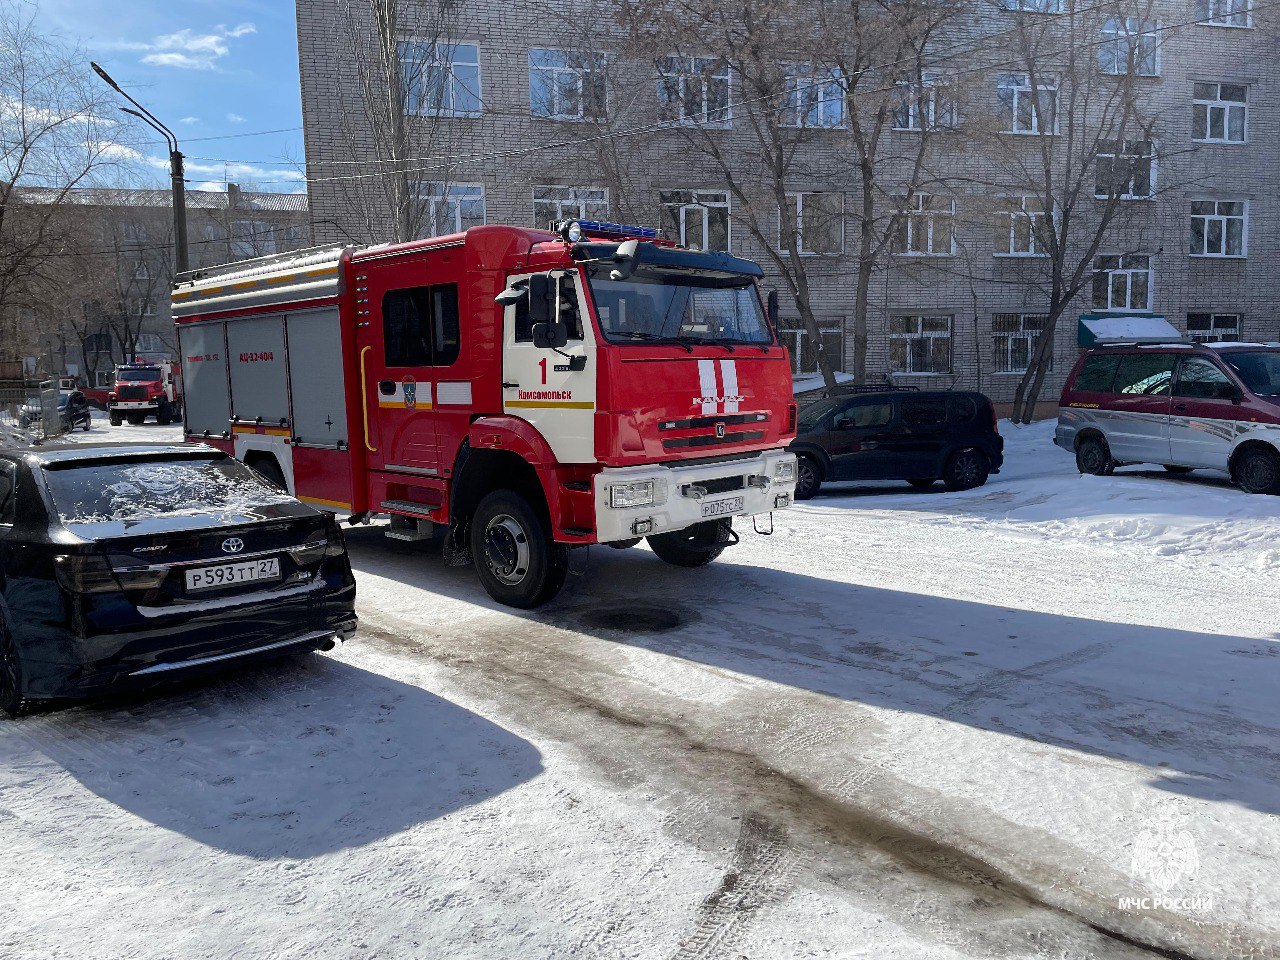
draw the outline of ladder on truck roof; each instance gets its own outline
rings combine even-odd
[[[172,314],[175,320],[212,313],[310,300],[336,296],[339,288],[338,265],[351,246],[323,245],[185,272],[178,276],[171,289]]]

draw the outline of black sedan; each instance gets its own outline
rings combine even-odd
[[[355,585],[341,532],[334,520],[273,487],[230,456],[205,446],[102,444],[34,451],[0,449],[0,708],[17,715],[34,702],[88,697],[247,659],[329,647],[355,631]]]
[[[1003,446],[992,402],[981,393],[958,391],[870,391],[863,388],[855,393],[838,395],[817,401],[800,412],[797,437],[789,447],[798,457],[797,500],[813,498],[824,482],[863,480],[903,480],[923,490],[942,480],[947,490],[965,490],[984,485],[991,473],[998,473],[1003,463]]]

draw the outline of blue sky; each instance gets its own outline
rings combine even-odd
[[[222,189],[225,179],[265,190],[294,191],[301,189],[299,169],[303,156],[294,2],[286,0],[39,0],[37,19],[43,30],[77,43],[121,85],[177,134],[187,159],[187,174],[190,188]],[[143,141],[135,144],[156,172],[147,185],[167,184],[167,150],[157,136],[155,145]],[[284,128],[286,132],[244,136]]]

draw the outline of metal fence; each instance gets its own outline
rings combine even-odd
[[[59,386],[57,381],[47,381],[35,386],[12,384],[0,384],[0,446],[15,441],[40,441],[57,436],[65,432],[65,425],[59,410]]]

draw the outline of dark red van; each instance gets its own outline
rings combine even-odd
[[[1159,464],[1175,474],[1203,467],[1225,471],[1248,492],[1280,494],[1280,343],[1178,343],[1100,347],[1085,352],[1071,372],[1062,395],[1055,444],[1075,453],[1080,472],[1105,476],[1121,465],[1139,463]]]

